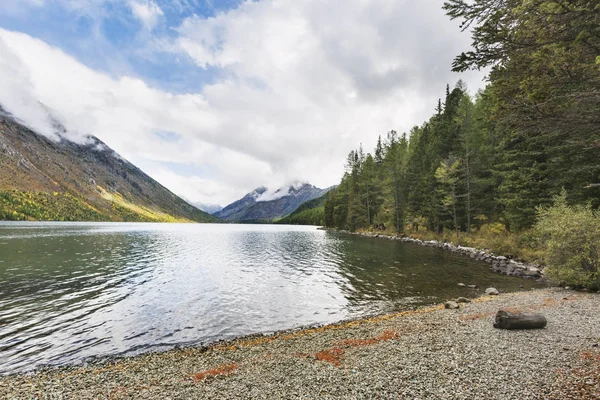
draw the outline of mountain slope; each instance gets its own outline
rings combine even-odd
[[[212,215],[213,214],[222,210],[224,208],[218,204],[195,203],[192,203],[192,205],[205,212]]]
[[[256,221],[271,221],[275,219],[280,218],[294,211],[301,204],[305,202],[320,197],[330,189],[319,189],[307,183],[297,183],[281,188],[271,193],[264,187],[260,187],[249,193],[241,199],[229,205],[214,215],[225,220],[241,222]]]
[[[318,198],[310,200],[301,204],[295,211],[276,222],[277,224],[298,225],[319,225],[321,226],[325,224],[324,220],[325,212],[324,206],[326,201],[326,193]]]
[[[217,219],[187,203],[120,156],[95,137],[90,136],[84,144],[79,144],[63,139],[56,142],[33,132],[0,107],[0,219],[28,220],[162,221],[176,221],[217,222]]]
[[[264,193],[267,191],[267,187],[260,187],[247,194],[242,198],[230,204],[218,212],[214,214],[217,217],[225,220],[232,221],[243,220],[246,210],[256,203],[256,199],[260,197]]]

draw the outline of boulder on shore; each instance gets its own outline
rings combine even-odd
[[[491,296],[495,296],[499,295],[499,291],[496,289],[492,287],[485,289],[485,291],[486,295]]]
[[[459,309],[460,307],[458,303],[453,301],[448,301],[444,303],[444,307],[447,309]]]
[[[511,330],[518,329],[543,329],[547,324],[547,320],[542,314],[532,313],[511,312],[503,310],[501,310],[496,314],[494,327],[500,329],[507,329]]]

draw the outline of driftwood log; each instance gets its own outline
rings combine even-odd
[[[547,320],[542,314],[532,313],[511,312],[509,311],[501,310],[496,314],[494,326],[495,328],[512,330],[517,329],[543,329],[547,324]]]

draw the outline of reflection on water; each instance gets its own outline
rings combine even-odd
[[[463,295],[478,295],[478,291],[458,287],[457,282],[476,283],[482,290],[489,284],[505,291],[534,286],[534,282],[493,274],[485,264],[440,250],[378,239],[365,238],[320,231],[313,227],[246,225],[89,223],[18,223],[0,222],[0,373],[25,371],[41,365],[77,362],[89,357],[122,354],[209,342],[259,332],[267,332],[316,323],[328,323],[369,314],[409,308]]]

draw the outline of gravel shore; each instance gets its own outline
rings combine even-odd
[[[255,338],[248,338],[204,348],[183,349],[99,363],[82,367],[70,367],[24,375],[0,377],[0,399],[134,399],[261,398],[268,399],[293,398],[500,399],[599,399],[600,393],[600,295],[576,292],[553,288],[479,298],[457,310],[447,310],[440,306],[322,327]],[[544,330],[508,331],[492,328],[494,315],[502,307],[543,313],[549,321]]]

